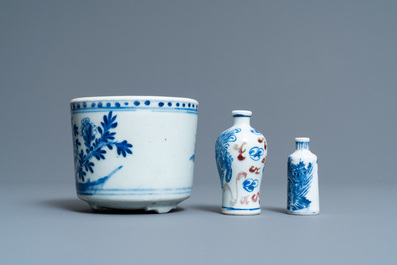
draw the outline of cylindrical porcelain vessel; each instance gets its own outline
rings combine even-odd
[[[319,200],[318,177],[318,163],[317,156],[309,150],[309,145],[310,139],[306,137],[295,138],[296,146],[296,151],[288,157],[288,194],[287,211],[289,214],[304,215],[315,215],[319,214]]]
[[[259,196],[261,180],[267,157],[267,143],[264,136],[250,126],[250,118],[253,112],[242,110],[236,110],[232,112],[234,120],[234,125],[219,136],[217,140],[215,149],[216,153],[216,161],[221,182],[222,192],[222,213],[234,215],[252,215],[261,213]]]
[[[94,209],[110,208],[117,209],[138,209],[153,210],[159,213],[165,213],[176,207],[177,204],[190,196],[193,182],[194,158],[198,111],[198,104],[196,100],[186,98],[143,96],[122,96],[120,97],[96,97],[78,98],[71,101],[71,108],[76,186],[78,197],[87,202]]]

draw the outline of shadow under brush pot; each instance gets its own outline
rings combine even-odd
[[[78,197],[88,203],[91,208],[98,210],[106,208],[115,209],[142,209],[165,213],[176,208],[177,204],[190,197],[193,183],[194,159],[198,112],[198,102],[194,99],[170,97],[144,96],[114,96],[110,97],[90,97],[73,99],[70,104],[71,110],[76,188]]]

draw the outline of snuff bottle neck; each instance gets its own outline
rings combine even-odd
[[[309,151],[310,152],[309,146],[310,140],[310,138],[306,137],[297,137],[296,139],[295,137],[296,147],[296,151],[305,150]]]
[[[234,121],[233,127],[236,126],[250,126],[250,119],[252,115],[252,113],[251,111],[241,110],[233,110],[232,113]]]

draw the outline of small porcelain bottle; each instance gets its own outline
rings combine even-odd
[[[234,125],[222,133],[218,138],[216,144],[216,161],[221,182],[222,192],[222,213],[234,215],[252,215],[261,213],[259,196],[261,180],[267,157],[267,143],[264,136],[250,126],[250,118],[253,112],[242,110],[235,110],[232,112],[234,120]]]
[[[317,156],[309,150],[309,146],[310,138],[304,137],[295,138],[296,146],[296,150],[288,158],[288,196],[287,211],[289,214],[304,215],[315,215],[319,214],[319,201],[318,178],[318,163]]]

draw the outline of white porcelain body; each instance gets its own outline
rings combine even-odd
[[[287,211],[289,214],[306,215],[314,215],[319,214],[319,199],[318,176],[318,160],[316,155],[309,150],[309,145],[310,139],[305,137],[295,138],[296,144],[296,151],[288,157],[288,194]]]
[[[190,196],[193,182],[194,158],[198,111],[198,102],[192,99],[182,98],[138,96],[127,96],[123,97],[98,97],[73,99],[71,103],[76,184],[78,197],[87,202],[94,209],[108,208],[121,209],[140,209],[153,210],[160,213],[167,212],[176,207],[177,204]]]
[[[220,135],[216,143],[216,161],[221,181],[222,193],[222,213],[234,215],[252,215],[260,213],[260,186],[267,156],[267,143],[264,136],[250,126],[251,111],[233,111],[234,125]]]

